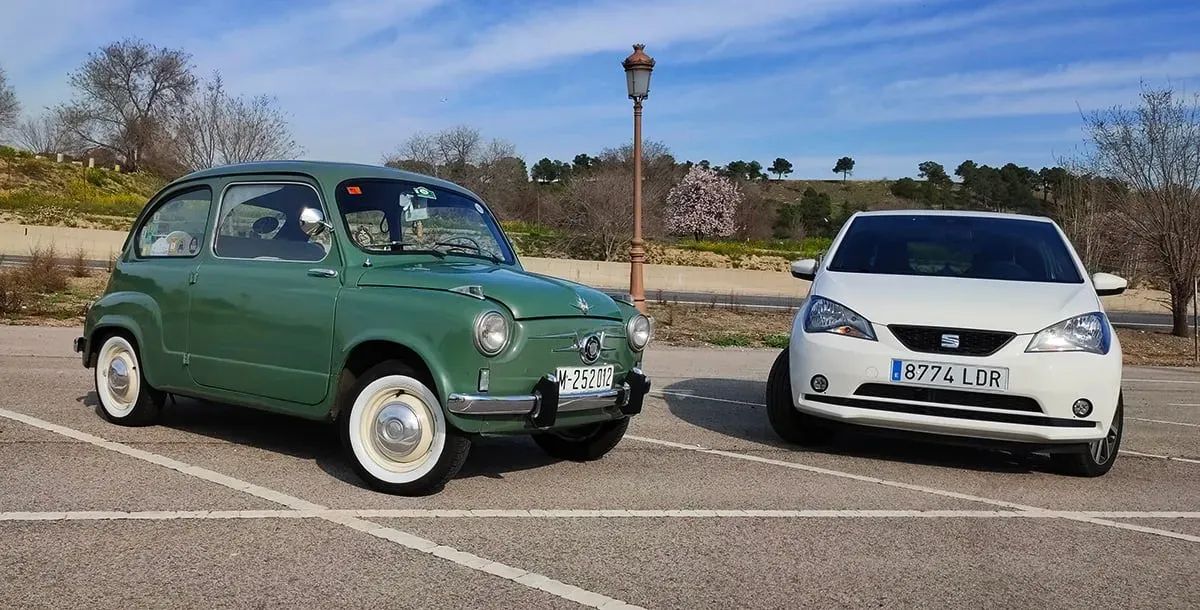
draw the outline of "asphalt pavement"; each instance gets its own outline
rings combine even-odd
[[[1200,608],[1200,382],[1200,371],[1156,368],[1125,369],[1126,429],[1122,455],[1108,476],[1087,480],[1056,475],[1040,459],[852,435],[820,448],[800,449],[783,444],[770,430],[762,402],[774,350],[652,348],[644,365],[654,381],[653,394],[617,449],[600,461],[582,464],[550,460],[527,438],[481,438],[460,474],[437,496],[398,498],[366,489],[342,459],[333,427],[261,412],[184,400],[167,407],[159,424],[142,428],[113,427],[98,416],[92,378],[69,347],[78,328],[0,327],[0,552],[0,608],[309,607],[600,608],[1071,607]]]

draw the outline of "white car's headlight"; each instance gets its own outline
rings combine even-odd
[[[646,316],[639,313],[630,319],[627,324],[626,331],[629,345],[635,351],[639,351],[643,350],[651,339],[652,329],[652,325],[650,319]]]
[[[483,354],[487,356],[495,356],[503,350],[509,341],[509,326],[505,317],[497,311],[490,311],[478,317],[475,322],[473,335],[476,348]]]
[[[1039,331],[1031,340],[1025,352],[1064,352],[1081,351],[1107,355],[1111,346],[1111,332],[1107,317],[1101,312],[1094,312],[1070,318]]]
[[[870,322],[852,310],[834,301],[817,296],[810,296],[804,319],[804,331],[811,333],[827,332],[875,341],[877,339]]]

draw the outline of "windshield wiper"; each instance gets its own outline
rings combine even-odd
[[[415,242],[396,240],[386,242],[367,244],[362,247],[369,249],[386,248],[390,250],[398,246],[402,252],[406,246],[424,246],[422,244]],[[427,252],[435,255],[440,258],[444,258],[446,254],[438,250],[429,248],[424,248],[413,251]]]
[[[477,254],[465,254],[466,256],[479,257],[494,263],[502,262],[502,260],[490,254],[485,252],[480,248],[474,245],[448,242],[436,242],[434,246],[443,246],[454,249],[467,249],[474,250]]]

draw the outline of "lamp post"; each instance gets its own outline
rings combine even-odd
[[[644,260],[641,213],[642,205],[642,174],[641,129],[642,103],[648,96],[650,79],[655,61],[644,52],[644,44],[633,44],[634,52],[621,63],[626,71],[628,95],[634,102],[634,140],[633,145],[634,167],[634,230],[630,248],[630,291],[636,308],[642,313],[646,313],[642,268]]]

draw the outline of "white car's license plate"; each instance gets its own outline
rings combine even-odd
[[[892,359],[890,378],[892,382],[897,383],[939,386],[966,389],[1007,390],[1009,369],[996,367],[984,367],[956,364],[910,360]]]
[[[611,389],[613,385],[614,373],[614,365],[604,365],[606,366],[582,367],[558,367],[556,374],[558,381],[560,395],[567,395]]]

